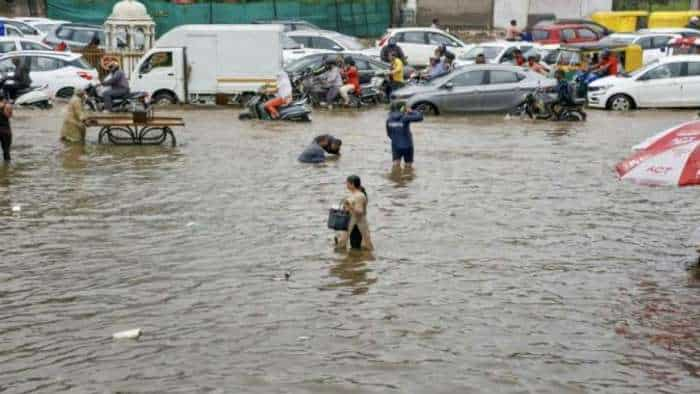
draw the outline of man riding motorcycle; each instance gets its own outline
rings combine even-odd
[[[290,103],[292,100],[292,86],[288,74],[283,70],[278,73],[276,85],[276,96],[264,103],[264,107],[273,119],[279,118],[279,113],[278,108]]]
[[[390,63],[389,55],[392,54],[398,58],[401,59],[404,64],[406,63],[406,57],[402,49],[398,46],[395,38],[391,37],[389,40],[387,45],[381,50],[380,55],[381,60],[386,63]]]
[[[113,108],[113,100],[127,97],[129,94],[129,85],[128,80],[124,72],[120,69],[119,64],[115,61],[110,64],[109,69],[109,73],[101,84],[107,88],[103,90],[102,95],[104,102],[104,110],[111,112]]]

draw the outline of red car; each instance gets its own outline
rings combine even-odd
[[[568,43],[591,42],[595,42],[602,38],[600,35],[590,28],[580,24],[564,24],[560,25],[551,25],[534,27],[531,31],[532,41],[542,44],[561,44]]]

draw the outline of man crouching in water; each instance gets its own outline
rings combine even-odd
[[[401,160],[403,159],[406,169],[412,168],[414,156],[414,149],[412,135],[410,128],[410,122],[419,122],[423,120],[423,113],[415,111],[408,111],[404,104],[393,103],[386,124],[387,135],[391,140],[393,168],[398,170],[401,166]]]
[[[312,142],[301,154],[298,159],[301,163],[322,163],[326,161],[326,153],[336,155],[340,155],[340,151],[342,144],[341,140],[331,135],[319,135]]]

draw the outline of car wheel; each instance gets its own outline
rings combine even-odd
[[[151,104],[154,105],[159,106],[177,104],[177,99],[172,93],[168,92],[159,92],[154,95]]]
[[[427,116],[437,115],[438,111],[436,107],[432,104],[428,103],[419,103],[414,105],[412,109],[416,111],[420,112]]]
[[[619,94],[612,97],[608,100],[608,106],[607,104],[608,109],[615,111],[628,111],[634,108],[634,104],[631,98],[624,94]]]
[[[67,99],[73,96],[74,92],[74,88],[70,87],[65,87],[61,89],[56,93],[56,97],[60,98]]]

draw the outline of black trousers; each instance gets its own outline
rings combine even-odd
[[[351,245],[351,249],[361,249],[362,239],[362,235],[358,227],[356,226],[355,225],[349,235],[350,245]]]
[[[0,145],[2,149],[3,153],[3,161],[9,162],[11,158],[10,153],[11,146],[12,140],[12,135],[11,130],[4,130],[0,129]]]

